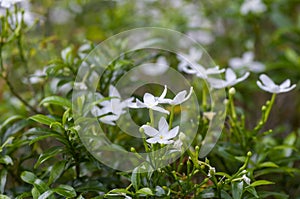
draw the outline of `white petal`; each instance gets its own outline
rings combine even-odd
[[[227,87],[228,83],[225,81],[221,79],[211,78],[209,78],[207,79],[209,83],[212,88],[219,89]]]
[[[163,134],[167,133],[169,128],[169,126],[165,118],[163,117],[161,117],[159,121],[158,128],[160,133]]]
[[[276,86],[277,85],[273,82],[274,81],[267,76],[268,75],[263,74],[262,75],[261,74],[259,78],[265,86],[270,87]]]
[[[167,93],[167,87],[165,84],[164,89],[160,97],[159,96],[159,100],[160,100],[164,99]]]
[[[244,66],[244,64],[241,58],[233,58],[229,60],[229,66],[235,69],[239,69]]]
[[[236,84],[245,80],[245,79],[249,77],[250,73],[251,72],[246,72],[243,76],[237,79],[234,84]]]
[[[250,51],[249,52],[245,52],[243,55],[243,60],[245,64],[248,64],[252,62],[254,58],[254,53]]]
[[[176,137],[179,131],[179,126],[176,126],[176,127],[172,129],[165,135],[164,135],[166,139],[171,139],[175,137],[175,135]]]
[[[252,62],[248,67],[250,71],[255,72],[257,73],[262,72],[265,70],[265,65],[259,62]]]
[[[163,144],[171,144],[175,141],[171,140],[160,139],[159,138],[158,143]]]
[[[148,93],[145,93],[143,99],[145,105],[148,106],[155,106],[157,104],[155,98],[152,94]]]
[[[231,68],[227,68],[225,75],[225,77],[226,81],[230,82],[236,80],[237,78],[236,74],[235,73]]]
[[[112,85],[110,85],[109,88],[109,96],[112,97],[116,97],[121,98],[121,97],[117,89]]]
[[[273,93],[270,88],[265,86],[259,81],[257,81],[257,85],[263,90],[268,92]]]
[[[154,106],[150,108],[156,111],[158,111],[162,113],[169,114],[169,111],[166,110],[162,108],[157,106]]]
[[[184,101],[187,91],[184,90],[184,91],[179,92],[174,98],[172,102],[170,102],[174,105],[177,105],[182,103]]]
[[[285,80],[281,85],[280,83],[280,88],[282,88],[282,89],[290,87],[291,83],[290,79]]]
[[[145,134],[151,137],[152,137],[156,136],[159,132],[154,128],[148,125],[144,125],[140,128],[144,129]]]
[[[150,138],[145,141],[152,144],[158,143],[160,139],[159,137],[153,137],[155,138]]]
[[[280,89],[280,93],[287,92],[291,91],[292,90],[296,87],[296,84],[292,85],[291,87],[283,89]]]

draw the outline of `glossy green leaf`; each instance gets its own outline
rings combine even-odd
[[[51,170],[48,182],[48,185],[52,184],[54,182],[61,176],[64,171],[65,167],[67,161],[58,161],[60,162],[56,162],[53,166]]]
[[[6,169],[2,169],[2,171],[0,173],[0,193],[4,193],[7,179],[7,170]]]
[[[233,199],[240,199],[242,198],[243,190],[243,183],[244,185],[243,181],[239,181],[241,182],[232,182],[232,193]]]
[[[47,150],[40,155],[35,165],[34,164],[34,168],[36,168],[41,164],[47,160],[55,156],[63,151],[63,148],[60,146],[55,146],[57,147],[53,147]]]
[[[268,167],[278,168],[279,166],[273,162],[265,162],[258,165],[259,168]]]
[[[257,181],[256,181],[250,184],[251,187],[261,186],[262,185],[266,185],[275,184],[275,183],[270,181],[264,180],[259,180]]]
[[[52,118],[50,118],[46,116],[41,114],[36,114],[38,115],[35,115],[29,118],[30,119],[42,124],[44,124],[50,126],[51,124],[52,123],[56,122],[57,121]]]
[[[31,172],[27,171],[24,171],[23,173],[22,171],[21,178],[24,182],[31,184],[35,184],[34,183],[37,178],[36,175]]]
[[[49,190],[45,192],[38,197],[38,199],[46,199],[50,197],[52,195],[53,195],[54,192],[51,190]]]
[[[76,193],[74,188],[68,185],[59,185],[59,186],[53,189],[52,190],[56,193],[62,196],[67,197],[67,198],[76,197],[77,194]]]
[[[0,158],[0,163],[2,164],[9,165],[13,165],[13,161],[11,157],[7,155],[5,155]]]
[[[151,195],[150,196],[154,195],[151,189],[146,187],[141,189],[140,189],[135,193],[138,194],[147,196]]]
[[[45,98],[39,103],[42,104],[52,104],[62,106],[64,107],[71,108],[72,106],[71,102],[67,99],[59,96],[50,96]]]

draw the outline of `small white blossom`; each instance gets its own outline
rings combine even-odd
[[[240,9],[240,11],[242,15],[246,15],[250,13],[262,13],[266,11],[266,9],[267,9],[265,4],[260,0],[244,0],[244,1]]]
[[[212,177],[216,172],[216,171],[215,167],[210,167],[208,173],[208,177]]]
[[[189,54],[178,55],[177,58],[180,62],[178,66],[178,70],[181,71],[183,71],[183,69],[191,65],[196,64],[201,58],[203,53],[204,52],[200,50],[195,48],[191,48],[189,51]]]
[[[164,100],[165,97],[167,93],[167,87],[165,86],[164,90],[162,93],[160,97],[156,97],[149,93],[145,93],[143,97],[143,102],[142,102],[138,99],[137,98],[135,103],[130,103],[129,106],[131,108],[146,108],[161,112],[167,114],[169,114],[169,111],[168,111],[163,108],[158,106],[159,103]]]
[[[191,86],[190,91],[188,95],[186,90],[180,92],[172,99],[164,99],[160,100],[160,103],[167,103],[174,106],[177,105],[181,104],[189,99],[193,91],[193,86],[192,88]]]
[[[196,75],[198,77],[202,79],[208,79],[209,77],[209,75],[219,74],[224,72],[226,70],[224,69],[219,69],[219,66],[213,67],[215,68],[210,68],[206,69],[202,66],[198,64],[193,64],[195,65],[187,66],[182,68],[182,71],[188,74]]]
[[[240,82],[245,80],[250,74],[249,72],[246,72],[242,77],[238,78],[234,71],[230,68],[228,68],[225,73],[225,80],[213,78],[208,78],[208,82],[210,83],[211,87],[218,89],[224,88],[226,87],[230,87],[235,85]]]
[[[281,93],[288,92],[295,88],[296,86],[296,84],[291,85],[291,83],[290,79],[285,80],[284,82],[279,85],[275,84],[273,80],[268,77],[267,75],[263,74],[259,76],[260,81],[257,81],[257,84],[261,89],[270,93]]]
[[[0,0],[0,4],[1,2],[0,6],[4,8],[9,8],[13,5],[19,2],[24,1],[22,0]]]
[[[246,175],[245,173],[242,177],[242,178],[248,186],[249,184],[250,186],[251,180],[250,178],[246,176]]]
[[[161,56],[157,59],[156,63],[147,64],[143,64],[141,67],[142,72],[147,75],[152,76],[156,76],[164,74],[169,68],[168,62],[167,61],[165,57]]]
[[[265,70],[265,65],[259,62],[255,61],[254,60],[254,53],[252,52],[245,52],[241,58],[237,57],[235,57],[229,60],[229,66],[236,70],[241,70],[246,71],[248,70],[254,72],[261,72]]]
[[[157,143],[162,144],[171,144],[175,141],[171,140],[178,135],[179,130],[179,126],[177,126],[174,128],[170,130],[169,131],[169,126],[165,118],[163,117],[161,117],[159,121],[158,128],[158,130],[148,125],[144,125],[141,127],[144,131],[146,135],[152,137],[146,140],[149,143],[153,144]]]
[[[134,99],[130,98],[123,101],[121,101],[121,97],[118,91],[114,86],[110,85],[109,90],[109,97],[111,97],[111,99],[100,102],[99,104],[101,107],[96,106],[92,108],[91,113],[95,116],[100,116],[99,120],[104,123],[112,125],[115,125],[115,121],[119,119],[121,115],[125,113],[124,108],[128,107],[129,103]],[[102,95],[98,93],[96,97],[98,101],[104,97]],[[106,115],[109,114],[111,115]]]

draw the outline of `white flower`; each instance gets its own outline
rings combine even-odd
[[[19,2],[24,1],[22,0],[0,0],[1,3],[0,6],[5,8],[9,8],[13,5]]]
[[[229,66],[233,68],[233,69],[240,70],[249,70],[253,72],[261,72],[265,70],[265,65],[259,62],[256,61],[252,61],[254,60],[254,53],[252,52],[245,52],[242,57],[243,58],[236,57],[229,60]]]
[[[191,87],[190,90],[189,94],[187,96],[187,91],[185,90],[180,92],[172,99],[164,99],[160,100],[160,103],[167,103],[174,106],[177,105],[181,104],[189,99],[193,91],[193,87]]]
[[[142,102],[138,99],[137,98],[135,103],[130,103],[128,106],[131,108],[146,108],[161,112],[167,114],[169,114],[169,111],[166,110],[161,107],[158,106],[158,105],[165,97],[167,93],[167,87],[165,86],[164,90],[161,95],[160,97],[156,97],[149,93],[145,93],[143,97],[143,102]]]
[[[208,79],[209,77],[209,75],[218,74],[222,73],[226,70],[224,69],[219,69],[219,66],[213,67],[215,68],[210,68],[206,69],[202,66],[198,64],[193,64],[195,65],[187,66],[182,68],[183,72],[187,73],[188,74],[196,75],[198,77],[202,79]]]
[[[23,81],[24,83],[28,83],[28,80],[31,84],[35,84],[40,83],[46,80],[45,79],[45,78],[47,74],[46,73],[46,69],[48,68],[43,69],[45,70],[39,70],[39,69],[37,70],[31,75],[27,78],[24,78]]]
[[[157,59],[157,63],[143,64],[141,67],[142,72],[147,75],[152,76],[156,76],[164,74],[169,68],[168,62],[167,61],[165,57],[161,56]]]
[[[284,82],[279,85],[277,85],[273,82],[274,81],[267,76],[268,75],[263,74],[259,76],[260,81],[257,81],[257,84],[261,89],[271,93],[281,93],[288,92],[295,88],[296,86],[296,84],[291,85],[291,81],[288,79],[284,81]]]
[[[263,13],[267,9],[265,4],[260,0],[245,0],[240,9],[240,11],[242,15],[246,15],[250,13]]]
[[[171,140],[171,139],[177,136],[177,135],[179,131],[179,126],[177,126],[174,128],[170,130],[169,131],[169,126],[165,118],[163,117],[161,117],[159,121],[158,128],[158,130],[148,125],[144,125],[141,127],[144,131],[146,135],[152,137],[146,140],[149,143],[153,144],[157,143],[164,144],[171,144],[175,141]]]
[[[208,177],[212,177],[216,172],[216,171],[215,167],[210,167],[208,173]]]
[[[242,177],[242,178],[245,182],[246,184],[250,185],[251,181],[251,179],[250,178],[246,176],[246,175],[245,173]]]
[[[177,58],[180,62],[178,66],[178,70],[181,71],[183,71],[183,69],[191,65],[196,64],[201,58],[203,53],[204,52],[200,50],[195,48],[191,48],[189,51],[189,54],[178,55]]]
[[[242,77],[238,78],[234,71],[230,68],[228,68],[225,73],[225,80],[213,78],[208,78],[208,82],[210,83],[211,87],[218,89],[219,89],[232,86],[240,82],[245,80],[250,74],[249,72],[246,72]]]
[[[111,99],[110,100],[106,100],[99,103],[102,107],[101,109],[97,106],[96,106],[92,108],[91,113],[95,116],[100,116],[99,120],[104,123],[112,125],[115,125],[115,121],[119,119],[121,115],[125,113],[125,112],[124,108],[128,107],[129,103],[134,99],[130,98],[126,100],[122,101],[121,102],[121,97],[118,91],[114,86],[110,85],[109,90],[109,97],[111,97]],[[102,95],[98,93],[96,97],[98,101],[99,100],[104,98]],[[111,114],[112,115],[107,115],[107,114]]]

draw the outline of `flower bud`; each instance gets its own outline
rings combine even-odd
[[[232,86],[229,90],[229,94],[232,95],[234,95],[236,92],[235,88],[233,87]]]

